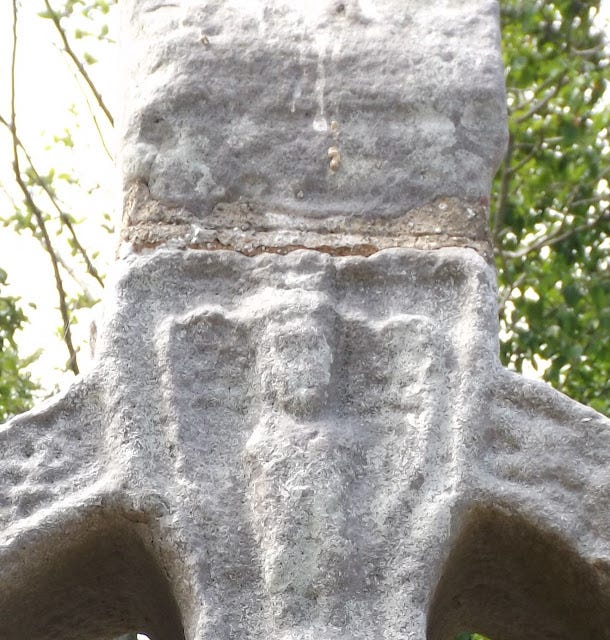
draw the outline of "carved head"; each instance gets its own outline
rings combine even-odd
[[[296,416],[311,416],[322,410],[328,398],[331,383],[334,345],[334,335],[331,311],[327,309],[305,309],[301,313],[284,309],[276,313],[274,318],[267,324],[262,333],[258,349],[257,364],[264,399],[272,405]]]

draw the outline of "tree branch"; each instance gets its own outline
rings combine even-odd
[[[515,118],[514,122],[517,126],[530,119],[535,114],[539,112],[543,108],[556,96],[566,83],[567,70],[565,70],[558,76],[556,85],[548,92],[544,98],[532,104],[528,111],[517,118]]]
[[[493,228],[492,237],[496,243],[504,223],[505,211],[507,205],[511,179],[513,174],[510,169],[513,152],[513,140],[512,135],[509,138],[507,149],[502,165],[502,176],[497,201],[496,211]]]
[[[511,252],[504,252],[507,257],[513,259],[521,259],[538,250],[545,246],[552,246],[561,242],[583,231],[591,229],[601,222],[610,220],[610,209],[606,208],[599,216],[583,224],[571,228],[563,232],[564,224],[555,233],[542,237],[531,245],[519,251]]]
[[[527,276],[526,272],[522,272],[514,281],[509,284],[507,284],[502,295],[499,296],[498,305],[498,313],[499,317],[505,317],[505,308],[508,301],[512,295],[513,291],[521,285],[525,281]]]
[[[37,183],[45,192],[51,203],[58,213],[61,221],[68,229],[72,238],[75,247],[82,257],[85,263],[87,271],[100,285],[103,289],[104,286],[103,281],[97,270],[91,261],[86,251],[80,242],[69,216],[60,206],[53,192],[37,171],[30,155],[15,131],[14,138],[18,146],[22,151],[33,173]],[[0,115],[0,123],[7,127],[12,131],[10,125],[2,115]]]
[[[520,161],[515,165],[507,169],[507,171],[511,176],[519,172],[526,164],[540,153],[542,140],[534,145],[532,150]]]
[[[51,6],[48,0],[44,0],[46,8],[55,27],[62,41],[65,51],[72,60],[78,71],[88,85],[100,108],[103,112],[111,125],[114,126],[114,120],[101,95],[98,91],[85,68],[72,48],[67,38],[65,31],[61,25],[61,19],[59,15]]]
[[[550,75],[548,78],[533,89],[531,89],[534,98],[538,96],[541,92],[547,89],[548,87],[553,86],[561,79],[562,74],[565,74],[565,71],[563,71],[558,73]],[[517,112],[525,108],[526,104],[520,103],[512,108],[512,112]],[[522,91],[522,88],[512,87],[511,86],[510,91],[514,93],[518,93]],[[531,100],[528,100],[527,104],[531,104]]]
[[[21,175],[19,160],[19,153],[16,123],[16,110],[15,106],[16,98],[15,84],[16,72],[17,42],[17,0],[12,0],[13,27],[12,32],[13,37],[10,72],[10,85],[11,89],[10,102],[11,121],[10,128],[12,140],[13,162],[13,171],[18,185],[24,196],[26,205],[34,216],[41,233],[44,247],[51,260],[59,302],[59,306],[63,324],[63,338],[69,354],[68,368],[77,376],[79,372],[76,353],[73,345],[67,301],[67,297],[59,269],[58,261],[47,230],[43,214],[34,201]]]

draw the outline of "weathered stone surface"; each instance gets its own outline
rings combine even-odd
[[[420,248],[485,242],[486,205],[491,176],[502,154],[506,139],[503,71],[498,42],[497,6],[494,0],[435,0],[424,5],[414,0],[287,2],[283,0],[181,0],[177,2],[130,0],[124,4],[126,40],[126,97],[123,161],[125,200],[124,238],[143,245],[173,239],[189,246],[213,245],[242,250],[293,246],[315,248],[414,246]],[[473,214],[460,222],[461,232],[452,242],[444,241],[443,209],[431,204],[449,197]],[[265,232],[264,236],[248,233],[253,229]]]
[[[146,632],[153,640],[422,640],[452,640],[457,632],[476,629],[498,640],[610,640],[610,422],[551,389],[502,370],[498,362],[495,274],[490,264],[485,221],[488,184],[505,139],[496,4],[487,0],[266,2],[125,0],[130,85],[125,124],[125,241],[100,326],[95,368],[63,395],[0,428],[0,640],[108,640],[130,630]]]
[[[2,429],[2,517],[0,551],[0,639],[102,638],[134,627],[160,640],[219,638],[423,638],[444,640],[469,627],[514,640],[528,632],[538,638],[610,638],[607,460],[610,454],[609,421],[546,387],[503,371],[497,361],[494,272],[473,250],[422,251],[394,249],[367,257],[334,257],[310,250],[248,257],[230,251],[160,251],[126,260],[100,332],[96,371],[65,396],[37,412],[14,420]]]

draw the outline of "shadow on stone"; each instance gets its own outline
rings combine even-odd
[[[495,640],[521,640],[528,638],[562,640],[606,640],[610,638],[610,572],[608,567],[591,567],[564,540],[554,534],[540,530],[523,517],[494,508],[477,508],[471,514],[450,555],[432,601],[428,619],[427,640],[453,640],[457,635],[466,631],[475,631]]]
[[[185,640],[178,610],[167,581],[141,539],[133,529],[119,526],[118,522],[95,526],[90,522],[79,530],[65,531],[47,540],[47,544],[32,557],[9,589],[0,594],[0,638],[8,640],[105,640],[136,630],[146,634],[152,640]]]

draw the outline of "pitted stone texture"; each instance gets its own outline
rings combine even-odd
[[[441,198],[453,198],[476,214],[476,219],[459,217],[460,236],[483,241],[489,185],[506,143],[504,78],[499,46],[498,11],[495,0],[433,0],[424,6],[417,0],[318,0],[314,2],[275,0],[128,0],[123,8],[125,22],[126,99],[122,157],[125,197],[124,237],[135,242],[144,232],[161,234],[159,242],[175,238],[174,225],[183,225],[202,238],[188,240],[189,246],[215,242],[240,250],[252,242],[248,230],[267,235],[253,240],[255,246],[284,247],[287,243],[307,247],[352,245],[363,244],[367,223],[385,219],[395,246],[413,246],[407,239],[418,235],[418,228],[433,241],[446,229],[441,208],[433,205]],[[376,228],[370,228],[369,243],[381,249],[389,245],[375,242]],[[214,234],[234,235],[227,243]]]
[[[0,532],[0,639],[16,640],[108,638],[131,629],[148,633],[154,640],[366,638],[449,640],[457,633],[471,628],[505,640],[524,638],[610,640],[609,546],[607,461],[610,454],[609,421],[546,387],[505,372],[498,366],[494,273],[484,260],[471,250],[416,251],[395,249],[364,257],[338,258],[312,251],[246,257],[231,251],[158,251],[126,261],[101,327],[95,373],[53,404],[3,426],[2,479],[19,470],[19,479],[0,485],[3,520]],[[45,473],[60,451],[61,485]],[[35,490],[45,497],[24,509],[23,497]]]

